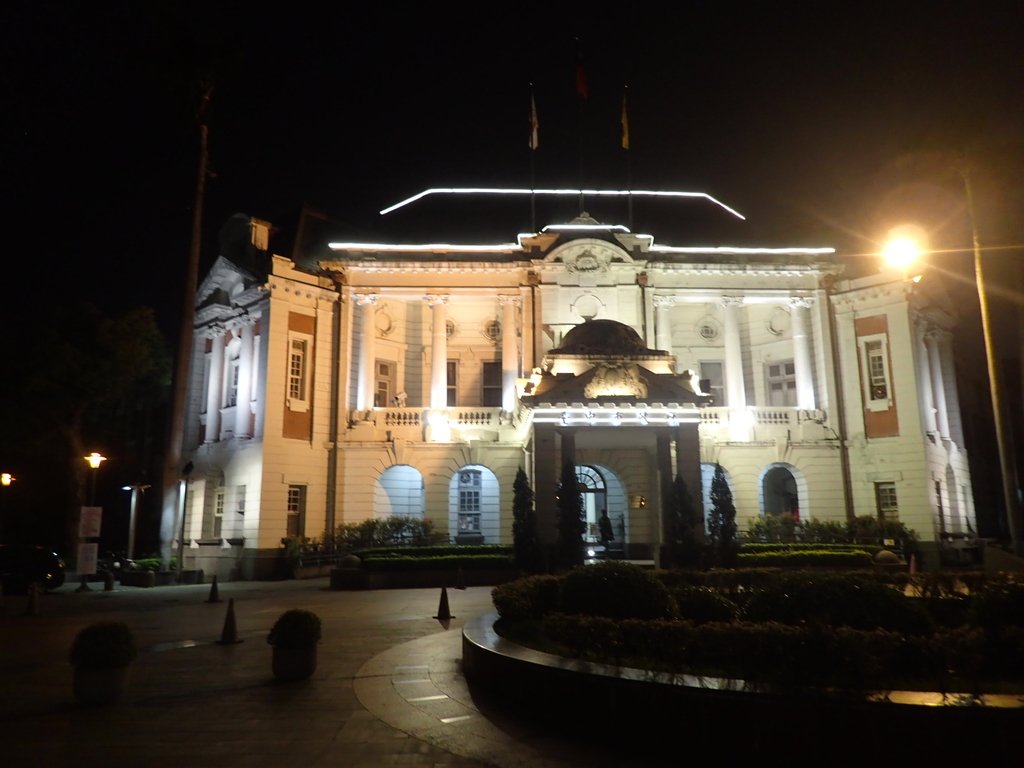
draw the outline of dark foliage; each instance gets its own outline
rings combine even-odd
[[[560,596],[560,611],[571,614],[584,614],[614,618],[665,618],[674,614],[674,605],[669,591],[651,572],[631,564],[617,561],[605,561],[598,564],[575,568],[562,577]]]
[[[673,482],[668,507],[670,517],[671,549],[671,560],[674,567],[693,567],[699,565],[703,538],[703,522],[698,514],[684,479],[677,474]]]
[[[512,529],[513,539],[514,559],[517,567],[526,572],[533,573],[543,570],[543,559],[537,529],[536,515],[534,507],[534,494],[524,469],[519,467],[513,485],[513,525]]]
[[[721,465],[716,464],[710,492],[711,508],[709,512],[708,526],[713,558],[717,565],[728,568],[735,566],[738,550],[736,519],[736,510],[733,500],[733,496]]]
[[[562,473],[557,495],[557,507],[558,511],[556,552],[557,566],[561,569],[568,569],[583,564],[583,534],[586,528],[582,495],[579,491],[575,467],[572,462],[564,462]]]

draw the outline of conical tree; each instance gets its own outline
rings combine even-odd
[[[681,475],[677,475],[673,482],[669,503],[669,512],[671,516],[672,565],[687,567],[695,566],[699,561],[701,538],[698,526],[700,522],[693,502],[685,482]]]
[[[534,507],[534,494],[524,469],[519,467],[513,485],[513,543],[515,564],[519,569],[529,572],[537,572],[541,570],[542,563]]]
[[[575,467],[571,460],[564,463],[557,496],[558,518],[557,563],[560,568],[568,569],[583,563],[583,534],[586,528],[582,495],[579,491]]]
[[[708,521],[709,532],[714,560],[722,567],[734,567],[737,558],[736,523],[736,510],[734,505],[732,492],[728,485],[723,468],[716,464],[710,492],[711,508]]]

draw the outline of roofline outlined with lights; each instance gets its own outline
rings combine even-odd
[[[720,207],[737,218],[746,220],[745,216],[705,192],[638,190],[559,189],[466,187],[468,188],[430,188],[381,210],[379,215],[385,215],[429,196],[440,194],[509,195],[575,196],[608,197],[644,197],[699,198],[704,199]]]

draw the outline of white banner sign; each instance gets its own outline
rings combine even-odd
[[[100,535],[102,516],[102,507],[86,506],[80,507],[80,515],[78,537],[81,539],[94,538],[98,538]]]

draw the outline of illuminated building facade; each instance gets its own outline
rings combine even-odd
[[[888,273],[849,278],[830,248],[671,247],[583,214],[566,224],[548,226],[503,245],[333,243],[330,257],[306,267],[267,252],[267,223],[246,219],[249,257],[221,255],[199,288],[185,453],[194,464],[185,507],[186,564],[229,579],[271,575],[287,537],[319,538],[339,523],[396,515],[427,518],[453,542],[511,543],[513,479],[521,466],[531,479],[543,539],[554,540],[555,493],[563,462],[574,462],[594,539],[598,516],[606,509],[625,557],[659,562],[667,532],[662,498],[676,475],[683,477],[697,506],[706,507],[714,466],[722,465],[733,493],[741,533],[758,517],[778,515],[840,522],[855,514],[900,520],[919,536],[923,557],[937,559],[940,544],[972,539],[976,523],[950,345],[954,317],[937,285]]]

